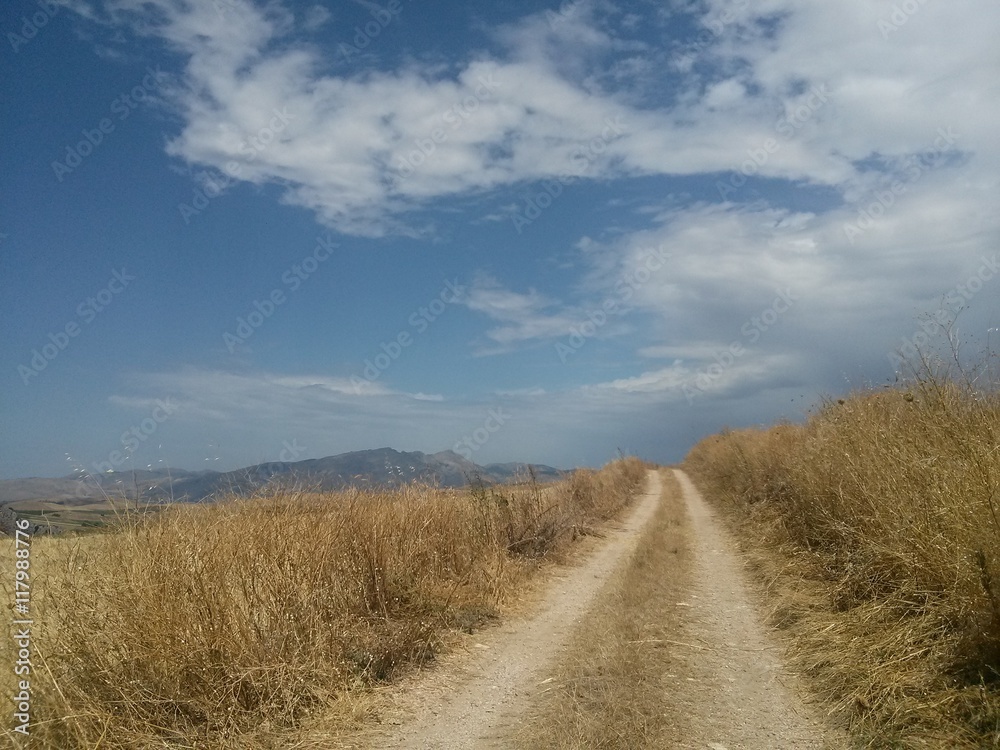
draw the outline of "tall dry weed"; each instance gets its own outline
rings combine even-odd
[[[36,747],[263,747],[334,704],[345,692],[362,690],[434,657],[448,629],[471,629],[493,617],[541,559],[572,540],[576,529],[614,514],[629,501],[645,471],[638,460],[627,460],[546,488],[529,481],[519,486],[453,491],[414,486],[391,492],[360,491],[326,494],[281,489],[251,500],[232,499],[209,505],[177,506],[111,533],[79,540],[36,540],[35,545],[62,545],[36,573],[36,585],[45,593],[34,619],[39,622],[32,741]]]
[[[801,606],[779,602],[780,618],[793,632],[800,665],[813,674],[836,707],[872,746],[1000,747],[1000,391],[993,385],[924,368],[916,378],[895,388],[863,391],[827,404],[803,426],[783,424],[768,430],[731,431],[704,440],[690,452],[685,464],[702,486],[737,518],[747,538],[776,552],[782,562],[772,562],[774,590],[814,594]]]

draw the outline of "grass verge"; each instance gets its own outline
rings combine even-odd
[[[433,657],[448,629],[469,629],[496,615],[542,559],[559,552],[579,534],[619,512],[632,498],[646,473],[641,461],[626,458],[597,471],[581,470],[557,485],[481,488],[461,492],[412,487],[395,492],[351,492],[321,495],[283,490],[252,500],[231,500],[203,506],[177,506],[111,533],[69,540],[38,538],[32,545],[34,693],[30,746],[57,748],[235,748],[294,747],[299,730],[320,714],[331,727],[331,711],[350,723],[365,690]],[[0,651],[2,663],[13,663],[13,655]],[[5,583],[2,595],[14,599]]]
[[[739,530],[738,536],[774,596],[773,623],[787,631],[794,661],[866,747],[1000,748],[1000,413],[998,389],[927,371],[909,383],[890,389],[859,392],[824,407],[803,426],[781,425],[765,430],[729,431],[702,441],[689,454],[683,466]]]
[[[673,746],[678,736],[684,736],[683,715],[671,702],[678,670],[670,643],[680,629],[676,603],[685,598],[690,558],[684,538],[685,511],[679,484],[671,471],[661,471],[664,489],[660,505],[626,566],[611,578],[600,593],[596,605],[577,628],[557,670],[519,732],[516,747],[563,748],[660,748]]]

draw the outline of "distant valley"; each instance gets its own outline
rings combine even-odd
[[[11,511],[36,523],[47,521],[57,530],[102,525],[105,516],[115,514],[115,508],[137,500],[143,505],[168,503],[209,501],[220,495],[248,495],[274,483],[289,484],[322,491],[343,489],[350,486],[390,487],[417,481],[448,487],[459,487],[479,481],[489,484],[504,483],[529,473],[529,464],[515,463],[479,465],[451,451],[429,454],[380,448],[294,462],[268,462],[228,472],[172,470],[115,471],[96,475],[0,480],[0,507],[0,529],[5,530],[12,518]],[[531,464],[531,469],[540,482],[558,479],[562,472],[550,466]]]

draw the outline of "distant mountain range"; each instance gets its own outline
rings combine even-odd
[[[400,452],[387,447],[295,462],[275,462],[260,464],[229,472],[170,470],[143,470],[110,472],[87,477],[35,478],[0,480],[0,506],[25,501],[44,501],[67,506],[91,504],[105,496],[134,498],[138,496],[150,502],[181,501],[194,502],[210,499],[219,494],[249,494],[271,483],[290,483],[311,489],[334,490],[352,486],[390,487],[417,481],[448,487],[462,487],[473,481],[504,483],[528,473],[529,465],[521,463],[478,465],[449,450],[429,455],[421,452]],[[550,466],[530,465],[539,481],[558,479],[562,472]]]

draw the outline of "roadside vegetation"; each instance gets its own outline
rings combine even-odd
[[[826,404],[803,425],[782,424],[769,429],[729,431],[703,440],[688,455],[683,466],[739,530],[739,536],[774,602],[773,623],[787,631],[793,659],[831,706],[867,747],[1000,748],[1000,390],[984,369],[972,375],[924,358],[913,377],[891,388],[863,390]]]
[[[496,617],[544,561],[560,556],[578,536],[589,534],[631,502],[646,473],[638,459],[622,459],[598,471],[580,470],[555,485],[540,486],[534,482],[457,491],[415,486],[389,492],[356,490],[324,494],[276,489],[249,500],[234,498],[207,505],[174,505],[151,517],[126,521],[113,532],[66,539],[38,537],[32,544],[33,690],[30,746],[57,748],[250,748],[308,746],[299,741],[318,720],[330,733],[322,747],[329,747],[338,730],[366,718],[370,690],[434,658],[455,630],[471,630]],[[4,639],[0,654],[3,663],[13,663],[11,639]],[[14,600],[6,580],[2,596]],[[9,696],[14,683],[0,682]]]

